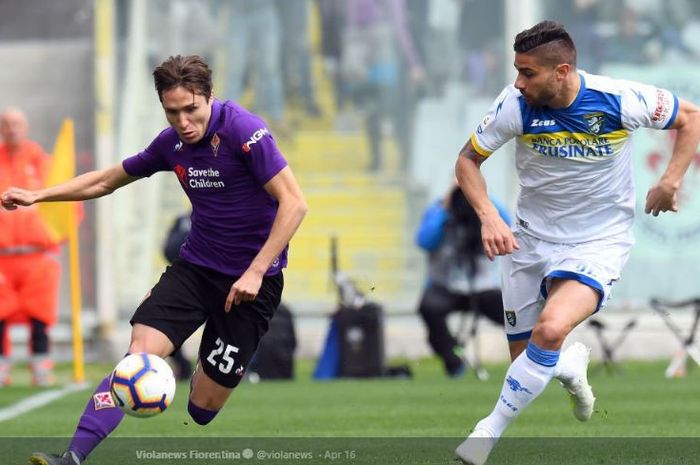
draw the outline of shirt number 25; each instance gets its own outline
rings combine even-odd
[[[239,353],[239,348],[232,345],[225,344],[220,338],[217,338],[216,343],[217,347],[213,350],[207,358],[207,361],[214,366],[217,367],[217,362],[216,358],[221,355],[221,362],[218,363],[218,370],[225,374],[230,373],[235,363],[232,354]]]

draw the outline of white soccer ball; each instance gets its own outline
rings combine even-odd
[[[176,382],[172,369],[163,359],[155,355],[146,353],[136,353],[128,356],[118,363],[112,373],[110,381],[110,389],[117,406],[128,415],[141,418],[154,416],[163,412],[171,403],[175,394]]]

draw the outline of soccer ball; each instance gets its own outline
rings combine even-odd
[[[155,355],[146,353],[136,353],[128,356],[118,363],[112,373],[110,381],[110,389],[113,397],[118,407],[127,414],[136,417],[150,417],[162,413],[171,403],[175,394],[176,382],[171,368],[163,359]]]

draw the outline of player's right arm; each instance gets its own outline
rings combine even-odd
[[[457,179],[463,193],[476,212],[481,222],[481,230],[484,252],[491,261],[497,255],[503,255],[511,253],[519,247],[510,227],[506,224],[498,210],[491,201],[487,192],[486,182],[479,167],[486,159],[475,150],[470,139],[460,151],[455,170]]]
[[[2,207],[8,210],[13,210],[20,206],[28,206],[40,202],[86,200],[101,197],[140,178],[128,175],[121,163],[105,169],[89,172],[76,177],[57,185],[34,191],[12,187],[2,194]]]
[[[485,254],[492,260],[497,255],[503,255],[511,253],[519,247],[512,232],[501,216],[498,210],[489,198],[485,179],[481,173],[480,166],[491,154],[512,138],[522,133],[522,119],[519,100],[520,92],[511,85],[505,88],[493,103],[487,114],[461,150],[456,163],[455,172],[460,188],[480,219],[482,226],[482,240]]]

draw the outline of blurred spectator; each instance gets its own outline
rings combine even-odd
[[[226,95],[231,99],[238,102],[242,97],[246,80],[253,83],[255,97],[254,110],[269,118],[271,125],[276,126],[279,135],[284,115],[284,101],[281,66],[281,33],[280,20],[275,0],[230,0],[221,3],[229,19],[228,28],[230,36],[227,43],[228,57],[228,73]]]
[[[335,100],[336,108],[340,110],[343,108],[348,98],[348,93],[340,71],[340,65],[342,50],[342,32],[345,26],[345,0],[317,0],[316,4],[319,11],[321,24],[321,50],[326,71],[331,77],[334,84]]]
[[[553,12],[551,16],[565,25],[576,44],[577,52],[577,67],[591,73],[597,73],[601,64],[603,49],[602,37],[599,31],[601,12],[600,13],[601,0],[550,0],[547,5],[547,11]]]
[[[432,95],[442,95],[446,84],[453,78],[457,77],[460,71],[460,64],[457,37],[459,24],[460,12],[463,2],[459,0],[409,0],[409,8],[411,14],[414,36],[422,38],[418,43],[428,76],[427,81]],[[422,22],[417,20],[422,18]]]
[[[450,313],[476,311],[502,326],[504,320],[500,281],[496,267],[490,262],[483,251],[480,220],[458,187],[454,186],[445,198],[434,202],[425,211],[416,235],[416,243],[429,253],[429,280],[421,298],[418,311],[427,326],[429,343],[433,350],[442,360],[446,373],[453,378],[464,374],[465,367],[460,353],[462,348],[448,329],[446,318]],[[498,207],[505,222],[510,223],[510,219],[505,210]]]
[[[148,44],[150,61],[154,66],[167,57],[173,55],[185,55],[196,54],[211,60],[214,54],[215,47],[221,42],[221,38],[214,14],[214,4],[212,0],[150,0],[146,4],[149,9],[149,17],[159,17],[159,27],[148,28],[149,38]]]
[[[489,0],[460,0],[462,4],[459,23],[459,45],[465,57],[464,61],[465,67],[464,77],[475,93],[479,95],[497,93],[502,87],[504,71],[503,66],[504,31],[503,20],[505,15],[503,2],[493,2]]]
[[[10,212],[0,208],[0,386],[10,384],[10,372],[8,326],[12,323],[28,323],[30,328],[30,340],[32,383],[38,386],[53,385],[53,362],[49,355],[48,328],[56,322],[60,276],[60,265],[57,258],[58,246],[52,239],[36,207]],[[43,187],[47,173],[49,158],[38,144],[28,139],[28,123],[24,114],[18,109],[8,108],[0,116],[0,192],[12,186],[28,189],[37,189]]]
[[[320,110],[316,102],[314,79],[311,63],[309,28],[310,0],[276,0],[281,24],[282,36],[282,51],[281,55],[284,90],[287,99],[294,101],[301,100],[307,116],[320,117]]]
[[[669,52],[674,53],[682,60],[687,59],[697,60],[700,59],[700,48],[691,46],[686,39],[684,33],[694,20],[697,22],[697,17],[693,18],[693,9],[691,3],[687,0],[670,0],[662,3],[663,13],[655,26],[659,29],[659,34],[662,42],[664,56]]]
[[[382,142],[386,133],[391,132],[399,146],[401,168],[405,170],[410,165],[413,115],[415,103],[415,87],[423,82],[425,72],[407,22],[407,12],[404,0],[346,0],[346,20],[341,61],[341,70],[344,79],[351,88],[354,102],[365,114],[365,125],[371,152],[370,171],[380,170],[383,157]]]
[[[653,28],[650,23],[642,20],[637,10],[627,6],[622,6],[618,12],[616,33],[606,41],[606,45],[603,49],[603,57],[606,62],[634,64],[640,65],[650,63],[658,58],[658,47],[655,51]]]

